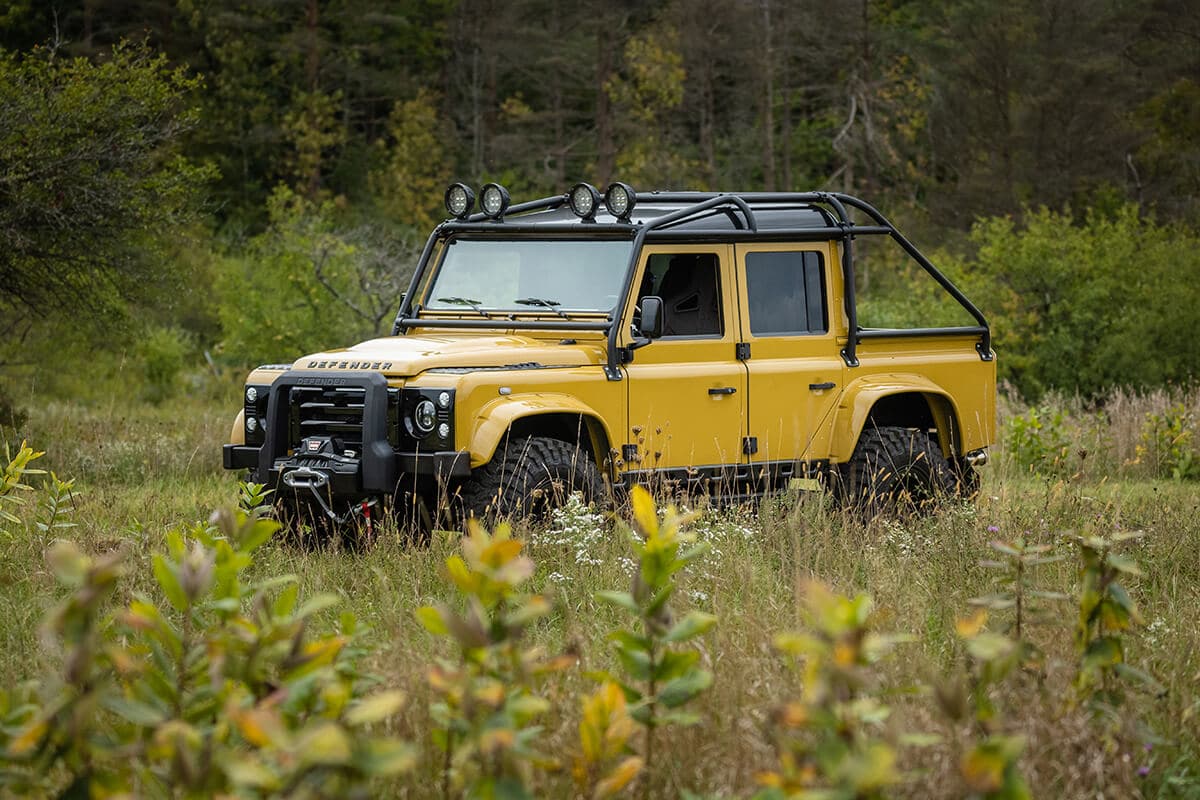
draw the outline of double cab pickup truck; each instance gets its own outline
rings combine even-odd
[[[536,515],[575,491],[599,500],[635,483],[722,499],[749,497],[794,485],[824,485],[845,502],[876,512],[977,491],[977,472],[995,438],[996,373],[989,326],[981,311],[872,205],[840,193],[639,193],[617,182],[603,191],[583,182],[564,194],[517,204],[494,182],[476,192],[459,182],[445,192],[448,217],[429,236],[388,336],[256,369],[249,375],[223,464],[275,489],[277,502],[340,526],[394,513],[403,525],[446,525],[469,515]],[[890,241],[960,309],[967,324],[951,327],[862,328],[856,298],[855,245],[869,238]]]

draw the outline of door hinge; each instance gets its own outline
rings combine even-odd
[[[755,455],[758,451],[757,437],[750,436],[752,437],[743,437],[743,451],[745,455]]]
[[[744,361],[750,359],[751,355],[750,343],[741,342],[743,343],[737,343],[735,347],[735,359]]]

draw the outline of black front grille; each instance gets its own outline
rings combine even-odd
[[[291,441],[293,445],[309,436],[327,436],[339,438],[348,449],[360,450],[363,439],[363,417],[365,389],[361,387],[295,386],[290,389],[290,401]]]

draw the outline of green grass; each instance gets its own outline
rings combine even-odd
[[[872,593],[886,629],[918,637],[880,668],[892,687],[932,686],[960,662],[953,623],[970,612],[969,598],[990,592],[994,574],[980,566],[992,538],[1021,536],[1052,545],[1068,559],[1042,569],[1041,585],[1069,593],[1077,587],[1070,532],[1139,529],[1147,534],[1128,548],[1146,574],[1129,582],[1147,624],[1128,637],[1128,659],[1151,672],[1167,688],[1163,696],[1134,695],[1121,734],[1107,739],[1068,703],[1074,609],[1064,603],[1055,626],[1039,626],[1033,635],[1048,655],[1044,681],[1021,676],[1009,682],[1000,699],[1008,728],[1029,738],[1021,764],[1037,797],[1200,796],[1200,528],[1200,490],[1195,483],[1109,480],[1092,474],[1055,481],[1032,477],[1002,461],[987,469],[979,502],[946,509],[932,519],[860,525],[817,495],[768,499],[758,509],[706,513],[692,526],[713,550],[684,574],[678,604],[718,614],[721,622],[702,642],[705,666],[715,673],[714,687],[693,704],[705,722],[663,735],[652,770],[665,797],[687,789],[705,797],[745,797],[774,757],[765,733],[771,708],[798,692],[799,680],[771,648],[772,634],[801,625],[802,581],[816,577],[844,593]],[[134,592],[155,593],[148,560],[172,525],[206,518],[213,508],[236,502],[237,480],[220,469],[220,452],[235,405],[190,399],[161,407],[113,402],[92,406],[55,402],[38,407],[18,435],[48,453],[38,464],[77,481],[76,527],[64,532],[91,552],[127,547],[132,566],[121,601]],[[306,551],[280,544],[267,547],[253,569],[263,574],[299,574],[303,593],[339,593],[369,629],[370,670],[413,697],[392,731],[421,745],[424,757],[416,774],[385,790],[398,797],[429,797],[440,761],[430,740],[425,669],[448,650],[416,624],[414,608],[454,598],[440,567],[457,543],[441,535],[427,549],[406,549],[394,531],[363,554]],[[580,696],[592,686],[585,672],[615,666],[605,635],[623,621],[615,610],[594,600],[594,591],[629,587],[628,548],[621,532],[610,525],[600,529],[584,520],[575,532],[526,531],[538,569],[531,588],[553,595],[557,610],[530,635],[550,649],[579,652],[579,667],[546,686],[553,710],[544,721],[543,748],[567,762],[575,745]],[[38,636],[38,622],[61,595],[43,561],[50,536],[30,529],[0,533],[0,672],[9,684],[53,671],[57,657]],[[962,797],[952,742],[919,750],[901,748],[908,777],[896,796]],[[926,689],[891,696],[890,731],[956,734],[936,716]],[[540,778],[539,796],[569,796],[566,773]]]

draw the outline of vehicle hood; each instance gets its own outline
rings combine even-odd
[[[374,339],[350,347],[311,354],[297,359],[291,368],[301,370],[371,370],[398,377],[410,377],[434,368],[495,368],[513,365],[572,366],[604,363],[604,347],[601,341],[584,341],[578,344],[560,344],[518,335],[488,336],[400,336]]]

